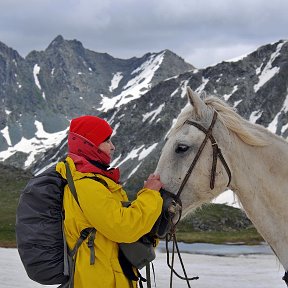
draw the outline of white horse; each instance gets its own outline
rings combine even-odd
[[[195,208],[206,202],[209,202],[229,187],[238,197],[246,213],[259,232],[271,247],[286,271],[288,270],[288,142],[259,125],[250,123],[237,114],[232,108],[218,98],[211,96],[203,100],[188,87],[187,92],[189,103],[180,114],[175,125],[169,133],[157,166],[156,173],[159,173],[165,189],[180,196],[183,206],[183,216]],[[216,167],[212,168],[213,158],[213,147],[217,147],[213,160],[218,159]],[[205,136],[210,128],[212,137]],[[214,120],[216,124],[211,124]]]

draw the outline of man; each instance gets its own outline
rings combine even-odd
[[[122,206],[122,201],[129,201],[126,194],[119,182],[119,169],[109,169],[112,154],[115,148],[110,138],[113,131],[109,124],[103,119],[93,116],[82,116],[71,121],[68,139],[68,156],[66,160],[70,168],[76,189],[80,208],[66,184],[63,202],[65,213],[64,230],[68,245],[71,250],[74,246],[82,230],[88,227],[94,227],[97,231],[93,246],[95,253],[95,265],[90,265],[91,250],[86,244],[86,240],[80,247],[76,256],[74,283],[74,288],[116,288],[137,287],[137,282],[129,280],[124,274],[118,259],[118,243],[132,243],[150,231],[162,211],[162,198],[159,192],[162,184],[158,175],[150,175],[145,183],[143,188],[138,192],[136,200],[132,202],[130,206],[126,208]],[[66,171],[64,163],[60,162],[55,169],[66,179]],[[96,175],[103,183],[91,179]]]

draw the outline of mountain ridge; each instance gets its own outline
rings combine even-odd
[[[0,111],[0,161],[21,168],[27,167],[43,155],[45,149],[39,148],[39,153],[34,153],[34,160],[30,160],[25,148],[36,150],[40,146],[45,146],[49,141],[47,134],[51,134],[55,141],[61,142],[61,138],[57,139],[52,135],[65,131],[69,124],[69,120],[83,114],[99,115],[102,104],[117,99],[119,105],[131,100],[131,97],[139,97],[154,85],[168,77],[174,76],[183,71],[194,69],[194,67],[172,52],[163,51],[158,53],[147,53],[141,58],[134,57],[126,60],[115,58],[106,53],[100,53],[85,49],[79,40],[66,40],[59,34],[44,51],[33,51],[23,58],[14,50],[2,44],[3,51],[0,50],[0,76],[0,99],[2,103]],[[159,70],[163,62],[167,66],[165,57],[170,58],[176,65],[170,70],[165,69]],[[118,75],[117,85],[112,86],[112,81]],[[44,137],[46,141],[41,141]]]
[[[100,93],[99,104],[97,114],[110,122],[116,132],[112,139],[116,146],[115,159],[112,165],[120,165],[122,173],[122,180],[129,191],[137,191],[149,173],[155,169],[157,161],[164,143],[164,139],[179,114],[187,102],[185,95],[186,87],[189,86],[199,93],[205,92],[222,98],[237,110],[240,115],[251,122],[262,125],[274,133],[286,138],[288,134],[288,99],[288,44],[288,40],[281,40],[272,44],[265,45],[250,53],[232,61],[224,61],[215,65],[201,69],[196,69],[191,65],[186,67],[182,73],[161,79],[155,84],[145,82],[149,77],[149,73],[142,74],[153,70],[154,64],[160,62],[163,53],[174,53],[166,49],[159,54],[147,53],[140,65],[135,64],[139,59],[133,57],[130,63],[129,72],[132,78],[124,80],[125,75],[117,74],[117,69],[113,70],[115,74],[110,75],[109,85],[105,85],[106,95]],[[64,157],[67,151],[65,134],[67,130],[62,130],[61,143],[51,148],[41,151],[35,161],[30,162],[30,167],[34,173],[38,173]],[[5,151],[0,153],[0,160],[7,164],[17,162],[20,157],[25,157],[25,155],[12,156],[1,160],[1,156]],[[168,59],[162,67],[166,71],[173,61]],[[75,66],[73,77],[76,77],[79,66]],[[68,101],[73,101],[72,96],[62,96]],[[48,70],[50,74],[53,68],[51,65]],[[127,84],[133,78],[133,85]],[[87,108],[83,105],[82,112]],[[89,71],[89,65],[84,68]]]

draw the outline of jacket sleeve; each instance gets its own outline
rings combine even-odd
[[[110,191],[103,184],[87,178],[80,181],[76,181],[75,184],[80,205],[84,215],[92,226],[96,228],[96,230],[112,241],[120,243],[129,243],[137,241],[142,236],[150,231],[161,213],[163,200],[159,192],[157,191],[144,188],[138,192],[136,200],[132,202],[128,208],[123,207],[121,202],[114,199]]]

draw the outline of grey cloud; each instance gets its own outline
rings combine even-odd
[[[61,34],[66,39],[76,39],[82,42],[85,47],[98,52],[106,52],[115,57],[122,58],[141,56],[145,53],[158,51],[168,48],[194,65],[201,67],[249,52],[261,45],[287,38],[288,18],[287,20],[288,0],[243,0],[239,1],[231,0],[157,0],[148,0],[144,1],[130,0],[105,1],[101,0],[84,0],[80,1],[72,0],[25,0],[10,0],[0,2],[0,41],[15,49],[23,56],[33,50],[44,50],[57,35]]]

